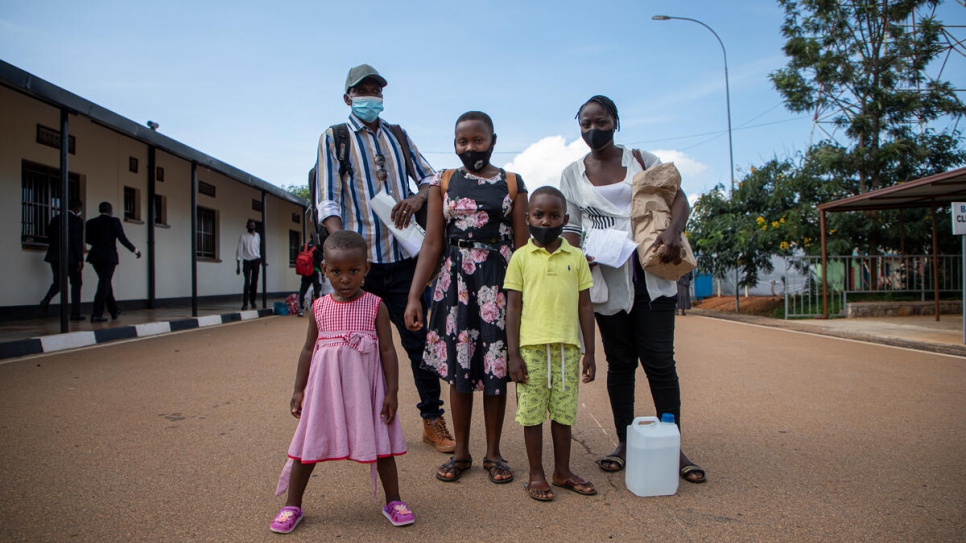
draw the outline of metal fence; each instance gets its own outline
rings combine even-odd
[[[938,257],[938,284],[933,272],[933,257],[929,255],[841,256],[828,257],[826,274],[829,299],[829,317],[844,317],[849,295],[866,294],[901,293],[905,295],[916,294],[924,301],[932,297],[937,284],[940,292],[960,292],[963,284],[962,256],[958,255],[944,255]],[[785,302],[785,318],[808,317],[822,314],[822,257],[801,256],[787,258],[783,282]]]

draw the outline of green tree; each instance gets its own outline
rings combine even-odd
[[[719,279],[726,279],[735,268],[739,270],[738,287],[755,286],[760,276],[773,270],[772,255],[790,255],[799,244],[796,240],[808,236],[802,227],[809,224],[815,206],[801,201],[796,189],[796,180],[801,174],[801,167],[794,160],[774,158],[759,168],[753,168],[740,180],[730,198],[725,198],[722,187],[701,196],[694,205],[688,228],[689,239],[694,240],[695,249],[701,256],[701,269]]]
[[[913,15],[929,12],[939,4],[939,0],[778,0],[787,15],[781,29],[787,41],[783,49],[789,60],[787,66],[770,75],[790,111],[815,113],[816,119],[829,122],[833,128],[829,138],[841,145],[830,147],[824,155],[826,168],[854,183],[858,194],[946,170],[966,160],[957,132],[943,125],[942,120],[961,117],[966,110],[949,82],[926,77],[926,69],[942,51],[941,23],[932,16],[916,17],[914,26],[909,25]],[[844,132],[844,141],[838,141],[837,130]]]
[[[966,110],[949,82],[926,76],[928,66],[944,51],[941,36],[942,24],[931,15],[940,0],[778,0],[787,15],[781,30],[788,40],[783,49],[789,59],[787,66],[770,76],[791,111],[813,113],[828,137],[807,152],[799,189],[813,193],[847,197],[942,172],[964,163],[966,156],[957,131],[953,128]],[[857,249],[868,254],[877,254],[882,250],[925,252],[931,242],[931,220],[928,209],[903,211],[876,211],[864,213],[836,213],[829,216],[830,252],[841,254]],[[810,195],[802,193],[801,200],[808,201]],[[823,190],[821,183],[832,183]]]
[[[308,185],[290,185],[281,187],[285,190],[297,196],[310,200],[310,194]]]

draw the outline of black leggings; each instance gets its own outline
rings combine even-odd
[[[675,297],[663,297],[651,301],[642,280],[637,289],[634,304],[630,313],[623,311],[613,315],[595,314],[608,365],[607,374],[607,387],[618,438],[621,443],[626,443],[628,425],[633,421],[634,415],[636,369],[639,360],[645,372],[658,418],[664,413],[671,413],[680,428],[680,390],[674,355],[674,325],[676,301]]]

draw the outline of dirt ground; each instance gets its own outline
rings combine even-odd
[[[775,296],[748,296],[750,297],[739,296],[739,313],[744,314],[764,316],[770,317],[774,315],[775,310],[783,306],[785,300],[781,297]],[[715,296],[702,299],[703,300],[692,302],[692,308],[699,309],[735,313],[735,300],[734,296]]]

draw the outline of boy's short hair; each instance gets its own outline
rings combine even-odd
[[[533,191],[529,197],[531,201],[537,196],[542,195],[547,195],[558,198],[562,204],[565,211],[567,207],[567,200],[560,190],[551,186],[541,186]]]
[[[323,250],[325,254],[332,250],[351,250],[356,249],[361,250],[363,254],[368,255],[368,246],[366,241],[361,235],[354,231],[348,230],[339,230],[327,236],[323,245]]]

